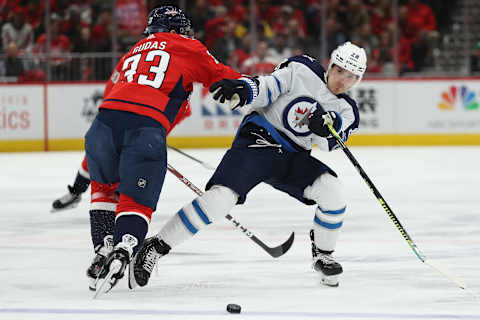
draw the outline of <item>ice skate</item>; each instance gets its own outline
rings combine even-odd
[[[58,211],[72,208],[76,207],[81,200],[81,193],[76,193],[76,192],[73,187],[69,185],[68,188],[69,192],[60,198],[55,200],[52,204],[52,207],[51,212],[55,212]]]
[[[314,239],[314,231],[311,229],[310,233],[312,248],[312,255],[313,261],[312,266],[315,271],[319,274],[322,284],[333,287],[339,287],[339,276],[343,271],[342,266],[331,256],[332,252],[328,252],[320,250],[315,244]]]
[[[117,245],[115,249],[108,255],[100,272],[98,276],[95,284],[96,290],[94,297],[95,298],[110,291],[118,282],[124,275],[125,270],[130,260],[131,253],[125,248]]]
[[[170,246],[160,239],[155,236],[145,239],[142,246],[130,264],[129,269],[129,288],[132,289],[138,286],[145,286],[148,282],[152,272],[159,258],[167,254],[171,250]]]
[[[89,282],[89,288],[92,292],[96,290],[95,284],[96,286],[96,280],[100,273],[102,269],[105,262],[107,256],[113,249],[113,235],[109,235],[104,238],[104,244],[98,245],[95,249],[95,255],[90,266],[89,267],[86,272]]]

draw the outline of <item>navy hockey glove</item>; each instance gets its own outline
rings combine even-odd
[[[327,137],[331,134],[327,124],[331,123],[334,128],[337,132],[341,129],[342,121],[341,116],[337,112],[331,111],[327,111],[325,112],[317,109],[312,115],[309,120],[309,124],[308,126],[311,131],[315,134],[322,137]]]
[[[223,79],[212,84],[209,89],[210,92],[213,93],[213,99],[220,103],[226,103],[230,105],[231,109],[234,109],[238,107],[241,107],[249,103],[253,100],[255,91],[258,91],[255,81],[252,79],[245,80]],[[255,86],[255,88],[251,87]]]

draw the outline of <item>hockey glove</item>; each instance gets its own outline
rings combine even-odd
[[[253,94],[251,86],[244,80],[224,79],[219,81],[218,81],[211,85],[209,90],[213,95],[214,100],[220,103],[227,103],[232,110],[238,107],[241,107],[251,102],[253,98]]]
[[[311,131],[315,134],[322,137],[327,137],[331,134],[327,124],[332,124],[332,125],[336,131],[341,130],[342,121],[341,116],[337,112],[331,111],[323,112],[317,109],[312,115],[309,120],[309,124],[308,126]]]

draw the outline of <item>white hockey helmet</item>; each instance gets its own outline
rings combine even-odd
[[[357,83],[361,80],[363,75],[366,70],[367,66],[367,58],[366,53],[364,49],[350,42],[346,42],[339,46],[332,52],[330,62],[327,71],[327,77],[329,71],[334,64],[342,68],[351,72],[359,77]]]

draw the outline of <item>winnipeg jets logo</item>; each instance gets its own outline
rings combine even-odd
[[[306,108],[302,109],[303,108],[299,107],[295,110],[295,127],[300,127],[300,128],[305,125],[308,125],[308,117],[309,117],[311,113],[311,109]]]
[[[285,128],[291,132],[296,136],[307,136],[312,133],[308,127],[308,119],[311,113],[315,111],[317,103],[315,99],[306,96],[302,96],[296,98],[289,103],[285,108],[283,112],[283,124]]]

